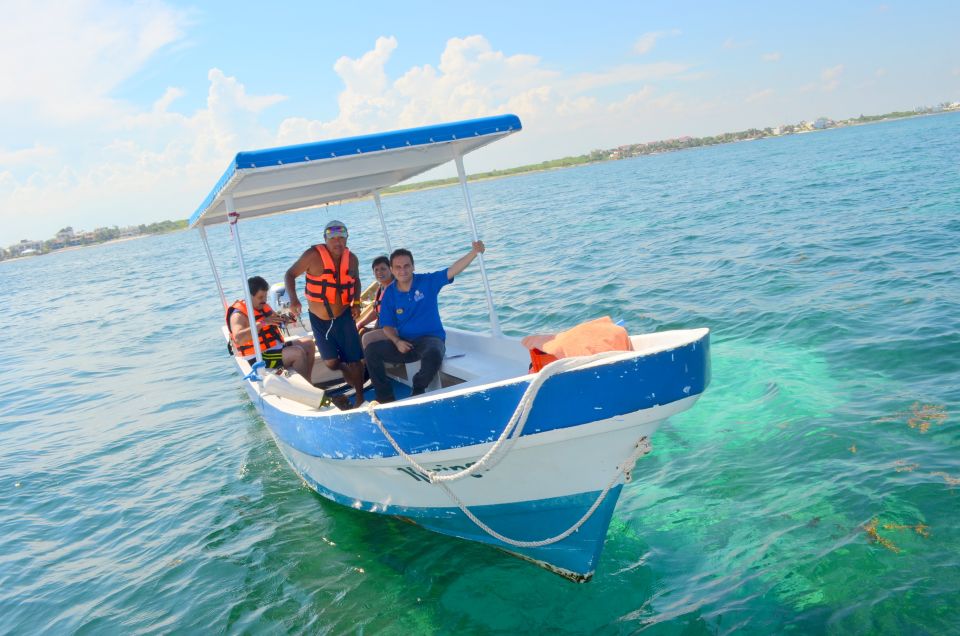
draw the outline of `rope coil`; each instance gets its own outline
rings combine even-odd
[[[480,520],[449,487],[448,483],[464,478],[481,470],[488,471],[493,469],[506,455],[521,435],[540,389],[549,378],[560,373],[583,367],[600,360],[624,354],[621,352],[603,352],[590,356],[559,359],[545,366],[529,384],[502,433],[488,451],[474,464],[456,473],[444,474],[424,468],[409,454],[402,449],[377,415],[372,402],[368,402],[366,408],[371,420],[398,454],[414,468],[428,478],[430,483],[439,486],[471,521],[490,536],[511,546],[524,548],[541,547],[561,541],[577,531],[593,515],[617,481],[631,470],[639,457],[651,451],[651,446],[645,435],[637,441],[631,454],[618,465],[614,475],[585,514],[574,524],[558,535],[537,541],[524,541],[512,539],[497,532]]]

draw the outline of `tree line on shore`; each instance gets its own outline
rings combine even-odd
[[[755,128],[705,137],[685,137],[621,146],[611,149],[598,149],[582,155],[572,156],[501,170],[470,174],[468,180],[479,180],[574,166],[698,147],[745,141],[839,127],[869,123],[907,117],[960,110],[960,102],[945,102],[933,107],[919,107],[911,111],[897,111],[879,115],[863,115],[845,120],[835,121],[822,116],[816,120],[759,129]],[[25,255],[42,254],[67,247],[89,245],[130,237],[176,231],[187,228],[187,220],[166,221],[121,228],[116,226],[98,228],[92,231],[76,233],[69,227],[61,229],[54,238],[43,241],[24,240],[5,249],[0,248],[0,260]],[[384,194],[408,192],[451,185],[459,182],[457,177],[392,186],[384,190]]]
[[[76,231],[70,226],[63,228],[52,238],[45,240],[23,240],[6,248],[0,248],[0,260],[25,256],[45,254],[54,251],[70,247],[87,246],[124,238],[131,238],[148,235],[165,233],[187,228],[187,220],[165,220],[163,221],[129,226],[121,228],[117,226],[109,227],[101,227],[88,231]]]

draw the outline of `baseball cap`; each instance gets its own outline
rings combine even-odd
[[[332,220],[327,223],[324,229],[324,239],[335,237],[339,237],[348,238],[348,231],[346,225],[340,221],[336,220]]]

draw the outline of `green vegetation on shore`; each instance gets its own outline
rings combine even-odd
[[[723,133],[715,136],[695,137],[684,136],[679,138],[625,145],[610,149],[598,149],[586,154],[521,166],[509,169],[492,171],[468,175],[468,180],[480,180],[589,164],[599,162],[721,144],[802,133],[833,128],[864,124],[901,118],[960,110],[960,103],[941,103],[934,107],[920,107],[912,111],[897,111],[879,115],[860,115],[859,117],[836,121],[822,116],[812,122],[803,121],[797,124],[789,124],[761,129],[753,128],[741,131]],[[458,178],[448,178],[400,185],[385,189],[383,193],[400,193],[447,186],[458,183]]]
[[[165,220],[163,221],[120,228],[116,226],[110,227],[100,227],[90,231],[76,231],[71,227],[61,228],[53,238],[42,241],[23,240],[6,248],[0,248],[0,261],[11,258],[39,255],[63,249],[93,245],[116,240],[132,238],[155,234],[162,234],[187,228],[187,220]]]
[[[616,148],[594,150],[589,153],[501,170],[496,170],[468,175],[468,180],[473,181],[576,166],[698,147],[745,141],[890,120],[960,110],[960,102],[944,103],[931,107],[919,107],[911,111],[897,111],[879,115],[863,115],[845,120],[834,121],[823,116],[812,122],[803,121],[798,124],[789,124],[761,129],[754,128],[712,136],[679,138],[620,146]],[[54,238],[43,241],[24,240],[5,249],[0,247],[0,260],[24,256],[42,254],[64,248],[91,245],[119,239],[171,232],[187,228],[187,220],[166,221],[119,228],[102,227],[91,231],[77,233],[70,227],[60,230]],[[398,185],[385,189],[384,194],[404,193],[452,185],[458,182],[457,177]]]

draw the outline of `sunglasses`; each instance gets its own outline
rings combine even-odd
[[[339,237],[348,238],[348,233],[347,228],[342,226],[335,226],[325,229],[324,235],[325,239]]]

